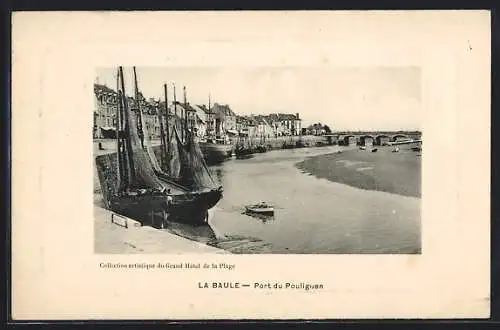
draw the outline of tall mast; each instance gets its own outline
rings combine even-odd
[[[120,146],[121,146],[120,140],[121,118],[121,96],[119,90],[119,70],[117,69],[117,77],[116,81],[117,85],[117,91],[116,114],[116,139],[117,161],[117,190],[120,191],[122,186],[121,176],[123,172],[122,167],[122,155]]]
[[[187,105],[186,88],[187,87],[183,86],[184,105],[184,142],[188,141],[187,140],[188,131],[188,127],[187,112],[188,112]]]
[[[214,130],[213,125],[211,113],[211,95],[209,92],[208,109],[208,122],[210,123],[209,127],[210,131]]]
[[[143,125],[145,124],[143,121],[143,117],[140,105],[139,93],[138,86],[136,71],[136,67],[134,65],[133,70],[134,75],[135,93],[135,97],[137,105],[138,117],[137,115],[138,121],[138,131],[141,142],[141,147],[144,148],[144,130],[145,132]]]
[[[176,95],[176,91],[175,84],[173,84],[173,90],[174,96],[173,94],[174,100],[174,126],[176,129],[178,125],[177,114],[177,109],[176,105],[177,105]]]
[[[166,117],[166,149],[167,151],[170,146],[170,138],[169,119],[169,114],[168,101],[167,84],[164,84],[165,103]]]
[[[160,133],[160,137],[161,145],[160,149],[161,155],[161,162],[163,166],[165,163],[165,150],[166,146],[165,139],[165,133],[163,128],[163,124],[162,111],[161,107],[159,106],[157,111],[159,123]],[[165,83],[164,85],[165,96],[166,98],[167,92],[167,87]],[[167,109],[167,105],[168,103],[167,99],[165,99],[165,109]],[[167,120],[167,128],[168,126],[168,118]],[[168,117],[168,112],[167,114],[167,119]]]
[[[124,81],[123,74],[123,69],[120,65],[119,69],[121,84],[122,97],[124,110],[125,132],[126,151],[126,155],[128,158],[127,168],[128,176],[128,184],[135,182],[134,162],[133,159],[132,148],[130,139],[130,135],[129,114],[128,103],[125,91]]]

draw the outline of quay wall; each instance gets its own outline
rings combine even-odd
[[[256,146],[263,144],[270,150],[274,150],[283,149],[283,145],[286,144],[287,146],[296,145],[300,140],[305,147],[314,147],[324,145],[328,145],[327,137],[321,136],[312,136],[292,136],[272,137],[263,139],[259,138],[235,138],[231,139],[233,145],[235,145],[239,142],[248,145],[249,143]]]
[[[295,146],[298,141],[300,140],[298,136],[294,136],[292,137],[279,137],[278,139],[274,138],[264,139],[266,140],[255,139],[250,142],[253,146],[257,146],[262,143],[266,146],[268,150],[276,150],[283,149],[283,145],[285,144],[289,146],[291,145]],[[304,147],[315,147],[319,146],[328,145],[326,138],[321,136],[305,136],[301,138]],[[159,144],[152,147],[152,148],[157,159],[161,159],[161,153]],[[231,144],[235,147],[239,141],[236,139],[232,139]],[[245,141],[245,145],[248,145],[248,141],[249,140]]]
[[[116,193],[117,185],[116,186],[118,172],[117,171],[117,156],[116,152],[100,155],[95,158],[95,169],[97,173],[97,181],[94,177],[94,191],[101,192],[106,206],[107,208],[109,204],[109,197]]]

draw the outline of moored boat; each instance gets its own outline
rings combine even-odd
[[[121,89],[118,88],[117,124],[118,128],[117,132],[121,132],[124,127],[123,134],[116,134],[117,144],[117,153],[104,155],[96,157],[96,164],[105,204],[108,209],[143,222],[151,222],[154,226],[156,217],[160,217],[159,222],[163,223],[168,213],[168,220],[180,221],[191,224],[204,224],[207,220],[208,210],[216,204],[222,197],[222,186],[217,184],[212,178],[207,168],[200,150],[193,138],[186,134],[186,140],[183,144],[174,126],[172,133],[172,144],[168,143],[168,149],[162,126],[161,130],[160,163],[156,157],[143,120],[139,102],[135,110],[129,110],[127,101],[125,97],[122,68],[120,67],[118,76],[121,81]],[[136,100],[139,99],[136,81]],[[161,111],[158,117],[162,125]],[[169,124],[167,119],[167,132]]]
[[[173,123],[168,120],[168,110],[166,105],[165,109],[166,115],[165,132],[163,128],[163,117],[160,109],[158,109],[158,118],[160,125],[161,144],[159,149],[153,150],[150,141],[146,140],[146,147],[157,176],[171,191],[172,201],[168,211],[170,220],[186,223],[201,224],[206,222],[208,209],[213,208],[222,197],[223,189],[212,177],[208,169],[198,143],[195,138],[193,130],[189,130],[184,119],[184,142],[176,129],[175,118]],[[165,104],[168,104],[166,83],[165,86]],[[149,136],[147,129],[143,127],[144,135]],[[184,95],[184,103],[187,104],[186,95]],[[176,98],[174,88],[174,103]]]
[[[253,157],[254,150],[251,146],[242,144],[238,144],[240,145],[237,145],[234,152],[237,159],[247,159]]]
[[[229,141],[225,139],[225,135],[220,132],[218,134],[215,129],[215,124],[213,124],[213,127],[209,130],[207,135],[202,138],[198,143],[200,149],[203,155],[205,162],[209,165],[213,165],[221,163],[228,159],[232,157],[235,148]],[[211,97],[209,93],[208,108],[208,119],[210,122],[215,115],[212,111],[211,101]]]
[[[274,215],[274,207],[264,202],[263,202],[251,205],[246,205],[245,208],[246,212],[255,214],[268,215]]]
[[[233,151],[234,147],[232,144],[226,144],[223,140],[209,139],[205,140],[207,141],[202,142],[198,142],[200,148],[203,154],[205,161],[210,165],[221,163],[232,156]]]
[[[151,213],[157,211],[161,213],[166,210],[168,199],[165,187],[154,174],[146,154],[141,148],[136,124],[133,114],[129,112],[125,91],[122,68],[120,66],[117,77],[118,96],[117,105],[117,127],[116,131],[117,153],[101,155],[96,158],[96,167],[102,191],[105,206],[109,209],[120,214],[136,219],[142,222],[147,221]]]
[[[257,146],[255,149],[255,151],[259,153],[263,153],[267,152],[267,150],[266,146],[265,146],[261,144],[262,145]]]

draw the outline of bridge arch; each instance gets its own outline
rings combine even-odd
[[[348,146],[351,145],[355,145],[357,142],[356,136],[354,135],[348,134],[343,137],[343,141],[344,145]]]
[[[375,144],[381,146],[388,143],[391,139],[389,135],[384,134],[380,134],[375,137]]]
[[[371,145],[375,144],[375,137],[372,135],[368,135],[362,135],[359,137],[360,145],[364,146]]]
[[[405,140],[409,139],[409,136],[404,134],[396,134],[391,137],[391,141],[394,142],[401,140]]]

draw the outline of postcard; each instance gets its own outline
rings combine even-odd
[[[12,57],[12,320],[248,319],[489,318],[490,46],[490,15],[488,11],[452,11],[92,12],[18,12],[13,14]]]

